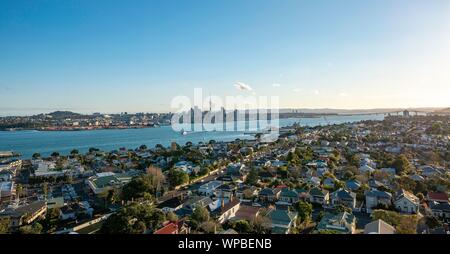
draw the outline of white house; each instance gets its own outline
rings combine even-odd
[[[220,181],[211,181],[204,184],[199,187],[198,192],[199,194],[207,196],[211,196],[214,195],[215,191],[218,187],[222,185],[222,182]]]
[[[402,190],[400,194],[397,198],[394,203],[396,209],[403,213],[417,214],[419,210],[419,206],[420,204],[419,200],[416,196],[409,192],[404,190]]]

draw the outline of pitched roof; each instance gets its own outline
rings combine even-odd
[[[169,223],[160,229],[154,232],[154,234],[176,234],[178,231],[178,225],[175,223],[171,222]]]
[[[278,224],[287,225],[289,224],[296,218],[297,214],[298,213],[291,212],[287,210],[283,210],[280,209],[276,210],[272,210],[269,214],[270,219],[271,217],[272,223],[273,224]]]
[[[291,197],[296,198],[298,197],[298,193],[294,190],[291,190],[287,188],[283,188],[281,192],[281,196],[286,197]]]
[[[328,192],[327,190],[323,190],[316,187],[317,188],[312,188],[309,193],[310,195],[317,196],[325,196]]]
[[[241,205],[237,212],[236,213],[236,218],[238,219],[242,219],[246,220],[251,221],[256,218],[257,215],[261,208],[259,207],[252,206],[246,205]]]
[[[392,194],[387,192],[374,189],[369,191],[366,194],[366,196],[372,197],[383,198],[389,199],[392,198]]]
[[[384,221],[380,219],[377,220],[367,224],[366,225],[364,229],[364,234],[394,234],[395,232],[395,228]]]
[[[345,212],[337,214],[329,213],[325,213],[325,214],[319,223],[317,227],[318,230],[334,230],[345,233],[349,233],[352,225],[355,223],[355,216],[352,214]]]
[[[442,201],[447,201],[448,203],[448,195],[446,193],[440,192],[429,192],[427,196],[429,200]]]
[[[438,210],[445,211],[449,212],[450,210],[450,204],[448,202],[444,203],[435,202],[431,202],[430,204],[430,208],[433,210]]]
[[[398,197],[397,196],[397,201],[404,197],[405,198],[409,200],[410,202],[415,203],[419,203],[419,198],[417,197],[413,194],[403,189],[402,189]]]
[[[273,189],[269,188],[265,188],[259,192],[259,195],[267,196],[272,195],[274,195],[274,193]]]
[[[158,205],[158,208],[162,208],[166,207],[171,208],[175,208],[181,206],[187,199],[179,196],[178,197],[174,197],[167,200],[163,202]]]
[[[341,188],[341,189],[338,190],[330,194],[333,198],[346,199],[355,199],[356,197],[356,193],[351,192]]]
[[[226,212],[239,204],[240,204],[240,200],[236,198],[235,198],[231,200],[227,203],[222,206],[218,209],[217,210],[219,214],[221,214],[226,213]]]

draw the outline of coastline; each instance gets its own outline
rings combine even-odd
[[[152,126],[125,126],[103,127],[97,127],[93,128],[89,127],[85,127],[73,128],[74,127],[60,128],[47,127],[37,128],[14,128],[0,129],[0,131],[5,132],[27,131],[38,131],[43,132],[64,131],[85,131],[104,130],[133,129],[157,128],[158,128],[162,125],[154,125]]]

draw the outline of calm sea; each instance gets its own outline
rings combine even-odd
[[[183,136],[180,132],[174,131],[169,125],[158,128],[107,130],[75,131],[0,131],[0,151],[14,151],[20,153],[24,159],[31,158],[32,154],[38,152],[43,156],[47,156],[56,151],[62,154],[68,154],[73,149],[77,149],[81,152],[85,152],[91,147],[93,147],[108,151],[118,149],[122,147],[133,149],[143,144],[153,148],[157,144],[161,144],[167,146],[174,141],[183,146],[188,140],[194,143],[203,142],[207,142],[212,139],[218,141],[231,141],[237,138],[244,139],[253,139],[252,135],[245,134],[244,132],[217,131],[213,132],[193,132]],[[304,126],[314,126],[332,124],[336,124],[366,120],[381,120],[385,117],[382,115],[356,115],[352,116],[330,116],[318,118],[304,118],[282,119],[278,121],[281,127],[299,123]]]

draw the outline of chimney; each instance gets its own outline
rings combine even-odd
[[[221,207],[223,208],[225,204],[224,199],[222,196],[221,203]]]

